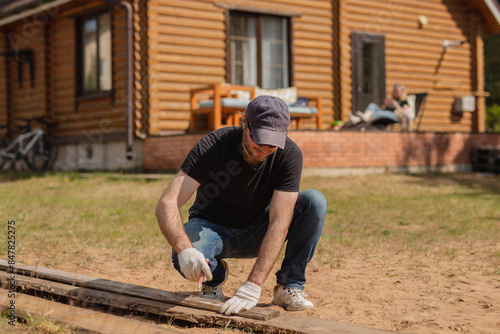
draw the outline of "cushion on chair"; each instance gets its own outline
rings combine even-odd
[[[235,98],[221,98],[221,107],[237,108],[241,108],[243,111],[247,106],[250,100],[242,100]],[[318,114],[318,109],[314,107],[304,106],[299,105],[295,104],[289,104],[288,106],[290,113]],[[214,103],[214,100],[204,100],[199,102],[199,108],[206,108],[213,107]]]
[[[413,119],[415,119],[415,109],[416,95],[408,95],[407,97],[407,101],[409,105],[410,114],[410,118]]]
[[[318,108],[307,106],[297,104],[297,92],[296,87],[290,87],[288,88],[267,90],[265,89],[257,89],[256,96],[265,95],[277,96],[284,100],[288,105],[290,113],[294,113],[311,114],[311,115],[318,114]],[[239,91],[235,90],[230,92],[237,97],[231,98],[221,98],[221,107],[236,108],[246,109],[247,106],[250,101],[249,94],[247,98],[247,91]],[[204,100],[199,102],[199,108],[209,108],[214,106],[214,99]]]
[[[234,98],[221,98],[221,107],[223,107],[242,108],[244,110],[250,101],[249,100],[245,100]],[[214,103],[214,100],[204,100],[199,102],[199,108],[204,108],[213,107]]]
[[[250,100],[251,98],[251,93],[250,91],[242,90],[231,90],[230,93],[235,98],[241,100]]]
[[[286,103],[288,104],[292,104],[297,102],[297,91],[296,87],[287,87],[289,88],[275,89],[262,89],[260,88],[256,89],[256,96],[267,95],[269,95],[279,97]]]
[[[318,114],[318,109],[314,107],[304,106],[293,104],[292,105],[288,105],[288,106],[290,113],[301,113],[314,115],[312,114]]]

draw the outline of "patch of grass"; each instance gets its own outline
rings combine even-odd
[[[46,316],[32,314],[26,311],[24,311],[17,319],[14,325],[8,323],[10,320],[4,312],[0,318],[0,331],[3,333],[23,333],[46,334],[75,334],[78,332],[69,328],[64,324],[58,323],[51,320]]]
[[[50,259],[51,263],[68,260],[76,255],[81,259],[91,262],[95,260],[94,255],[88,253],[89,249],[112,247],[113,251],[119,254],[136,252],[145,245],[160,250],[165,243],[163,236],[159,232],[154,214],[156,202],[168,183],[165,179],[147,183],[142,180],[114,179],[110,180],[104,175],[98,174],[83,178],[73,174],[47,174],[43,176],[23,177],[14,177],[12,181],[1,183],[0,195],[3,200],[0,204],[0,216],[6,219],[14,219],[16,223],[16,249],[17,261],[22,262],[24,250],[41,259]],[[6,253],[6,241],[0,243],[0,252]],[[184,215],[188,216],[185,208]]]
[[[31,333],[48,334],[70,333],[64,324],[59,324],[50,320],[47,316],[43,316],[33,315],[26,311],[25,310],[23,318],[25,320],[25,324],[27,331]]]
[[[320,308],[331,304],[334,302],[328,302],[323,299],[320,299],[317,303],[317,308]]]

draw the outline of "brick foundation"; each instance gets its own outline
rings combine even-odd
[[[500,146],[500,134],[442,133],[416,133],[382,132],[361,133],[356,132],[318,131],[291,131],[288,136],[297,143],[304,153],[304,167],[335,168],[383,168],[390,169],[418,167],[424,167],[429,168],[443,166],[470,165],[471,148],[479,146]],[[144,171],[161,171],[178,169],[191,148],[205,134],[188,134],[170,136],[146,138],[143,143],[143,157],[142,166]]]

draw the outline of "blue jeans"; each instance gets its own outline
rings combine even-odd
[[[269,226],[269,206],[264,213],[249,227],[241,229],[233,229],[199,218],[194,218],[184,225],[187,233],[194,247],[205,255],[205,258],[209,259],[209,265],[213,274],[213,279],[205,283],[209,286],[216,286],[224,281],[225,270],[220,261],[226,258],[253,258],[257,256],[261,244]],[[278,285],[302,289],[306,280],[305,273],[307,265],[313,256],[321,235],[327,208],[327,202],[325,198],[319,191],[310,189],[299,192],[287,238],[288,242],[286,248],[285,256],[280,269],[276,274]],[[181,273],[177,254],[174,250],[172,254],[174,267]]]
[[[368,110],[370,110],[374,112],[375,113],[381,111],[382,111],[381,107],[375,103],[371,102],[365,109],[365,111]]]
[[[400,122],[400,118],[396,115],[395,111],[381,109],[381,107],[376,104],[372,102],[366,107],[365,112],[369,110],[373,112],[372,120],[377,120],[381,118],[386,118],[390,119],[395,122]]]
[[[375,116],[379,114],[381,114],[385,116],[388,115],[395,115],[393,110],[384,110],[378,105],[372,102],[366,107],[365,111],[371,110],[373,112],[374,118],[376,118]]]

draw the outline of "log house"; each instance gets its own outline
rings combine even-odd
[[[115,150],[126,150],[128,155],[116,153],[117,159],[104,169],[126,168],[140,164],[141,140],[150,137],[185,133],[189,128],[189,89],[217,82],[252,84],[265,88],[283,88],[276,85],[297,87],[298,96],[319,96],[322,100],[325,129],[335,120],[346,120],[349,113],[361,109],[369,101],[378,101],[391,94],[393,83],[404,82],[409,93],[428,92],[428,99],[419,132],[485,132],[485,101],[482,36],[500,33],[500,6],[497,0],[399,0],[395,1],[367,0],[149,0],[91,0],[87,1],[65,0],[15,0],[0,2],[0,123],[13,127],[20,118],[45,115],[56,123],[50,134],[62,144],[74,148],[61,157],[70,168],[99,169],[103,166],[99,157]],[[456,112],[454,102],[464,97],[474,97],[475,104],[473,112]],[[257,42],[256,51],[260,56],[254,65],[247,54],[238,56],[238,46],[250,47],[252,38]],[[280,56],[265,60],[267,47],[279,47]],[[135,163],[126,162],[134,148]],[[113,142],[119,146],[101,147]],[[272,69],[269,64],[278,66],[279,70]],[[238,61],[245,63],[238,68]]]

